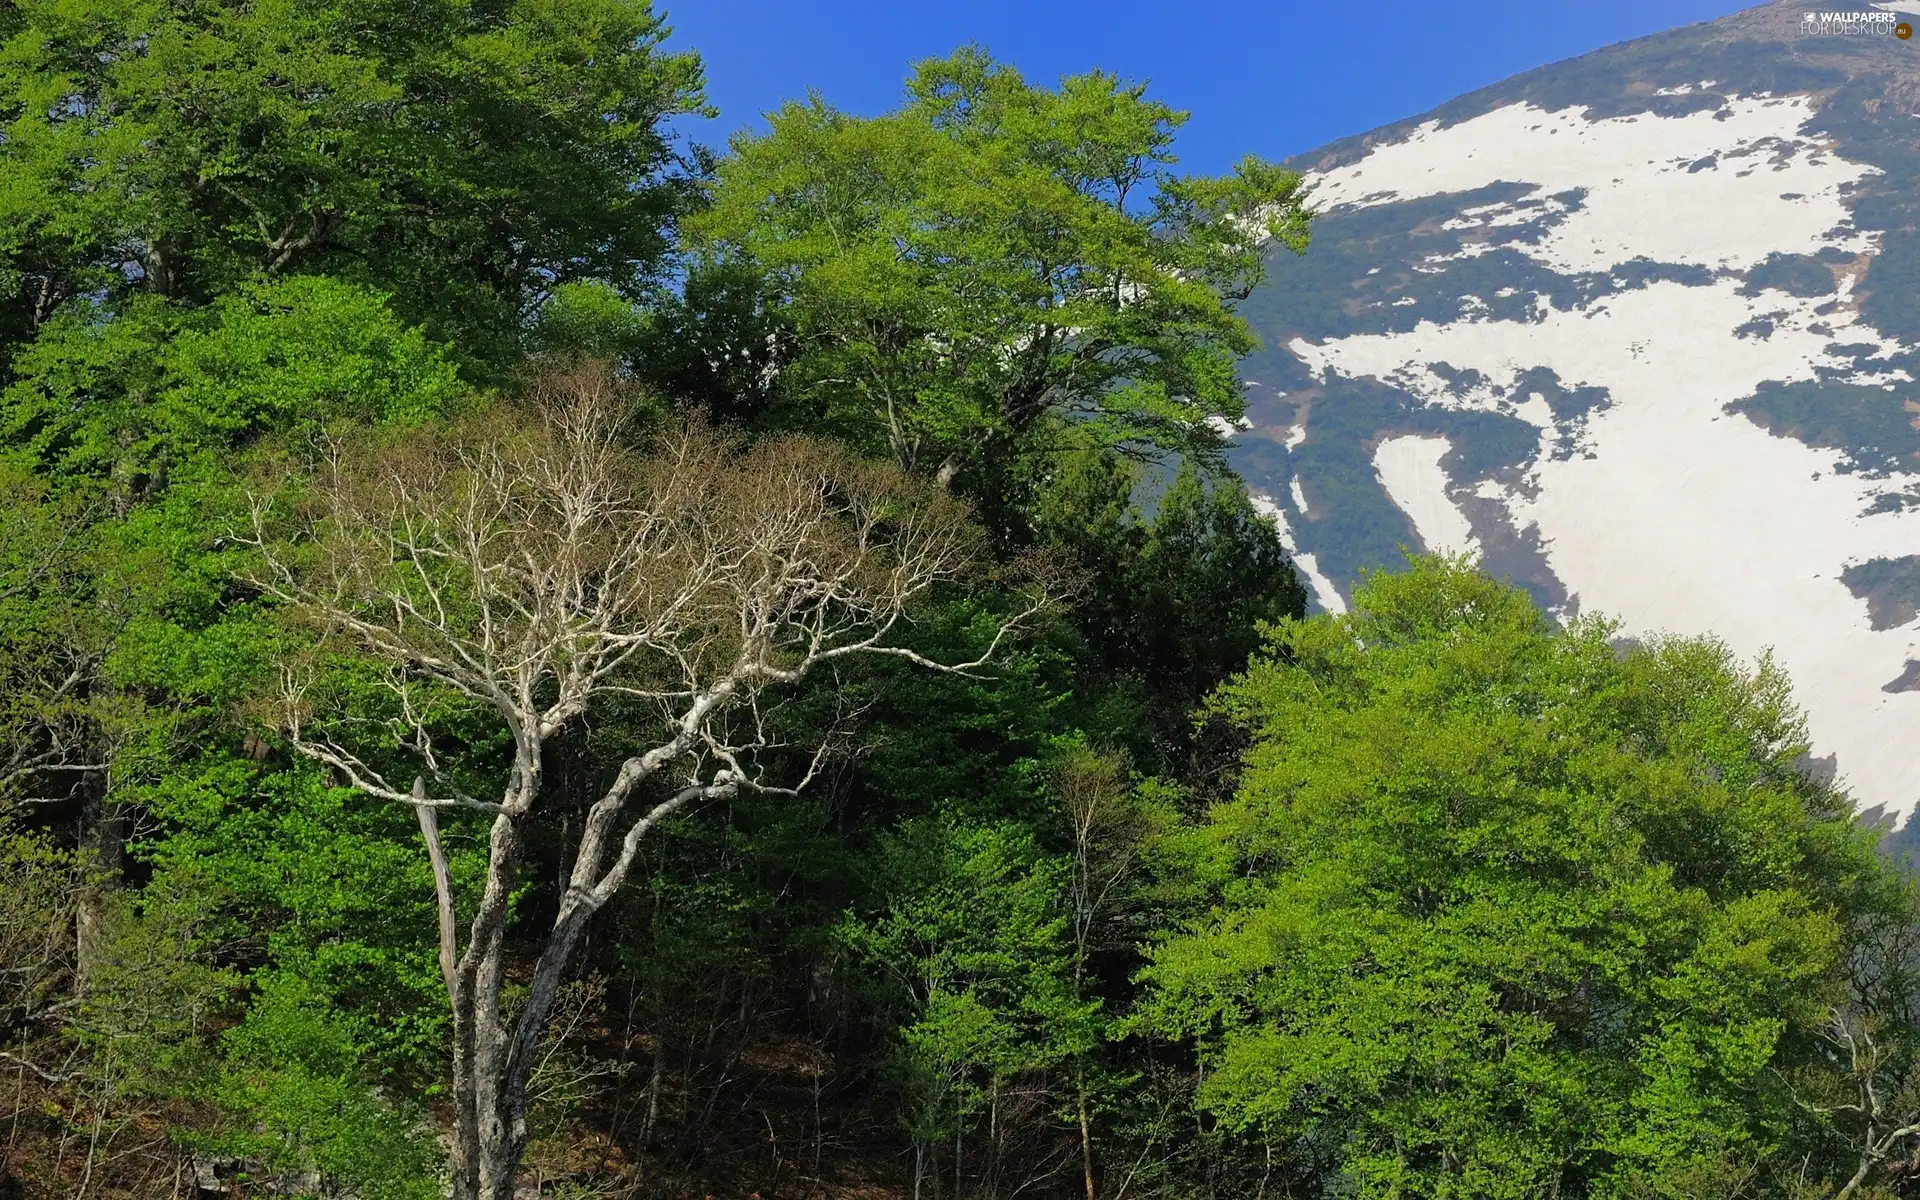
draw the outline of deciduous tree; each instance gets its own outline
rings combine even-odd
[[[143,0],[113,5],[24,0],[0,15],[0,229],[0,344],[25,339],[75,296],[143,291],[197,304],[256,274],[341,273],[395,294],[402,314],[482,360],[512,353],[521,321],[555,283],[590,277],[633,292],[661,258],[684,193],[663,121],[701,107],[698,57],[662,50],[666,27],[645,0],[258,3]]]
[[[436,870],[442,968],[453,1012],[454,1186],[456,1197],[506,1200],[527,1138],[527,1087],[553,1004],[589,920],[619,892],[648,833],[681,809],[746,789],[793,790],[808,779],[770,779],[759,755],[783,744],[767,696],[850,656],[893,655],[946,671],[980,667],[1021,618],[1012,615],[981,654],[964,663],[934,663],[897,643],[913,604],[967,571],[972,536],[961,504],[839,448],[798,438],[741,446],[699,427],[674,427],[642,454],[624,444],[623,396],[605,376],[585,371],[547,383],[536,420],[498,412],[428,438],[330,445],[311,491],[258,503],[251,542],[261,553],[255,584],[387,672],[389,741],[367,738],[354,714],[327,711],[298,665],[289,664],[285,716],[292,745],[368,794],[415,808]],[[638,747],[604,769],[552,922],[535,936],[527,996],[512,1015],[503,1007],[509,963],[508,930],[533,827],[550,804],[546,759],[557,738],[616,706],[637,726]],[[457,895],[439,845],[442,812],[487,814],[488,861],[478,897]],[[503,748],[493,775],[443,755],[450,722],[491,723]],[[832,746],[819,739],[800,757],[819,765]],[[403,763],[418,772],[410,787],[396,772]],[[470,904],[464,938],[456,920]]]
[[[1781,1150],[1790,1106],[1776,1072],[1804,1061],[1862,921],[1898,902],[1843,796],[1798,770],[1805,735],[1778,672],[1743,670],[1714,642],[1677,640],[1620,648],[1600,621],[1556,630],[1523,593],[1458,564],[1423,559],[1405,574],[1373,577],[1346,616],[1279,623],[1267,654],[1220,701],[1254,736],[1238,796],[1212,811],[1184,844],[1213,904],[1152,951],[1148,1025],[1193,1038],[1206,1072],[1197,1100],[1229,1128],[1329,1156],[1354,1194],[1368,1196],[1711,1195],[1704,1182],[1802,1165]],[[1884,1114],[1867,1155],[1884,1153]]]
[[[722,289],[719,312],[739,328],[787,342],[772,369],[787,400],[816,420],[945,481],[1002,457],[1030,452],[1069,421],[1131,451],[1204,450],[1217,446],[1217,422],[1239,418],[1243,401],[1234,363],[1256,343],[1231,306],[1261,278],[1268,243],[1303,248],[1308,214],[1298,175],[1249,157],[1220,179],[1174,175],[1172,143],[1186,116],[1102,71],[1066,78],[1056,90],[1037,87],[975,48],[917,66],[901,110],[868,120],[837,111],[818,98],[773,112],[766,135],[742,135],[720,165],[710,207],[689,221],[693,247],[720,273],[748,263],[765,273],[774,320],[740,324],[737,292]],[[742,344],[708,356],[718,363],[759,357],[762,347]]]

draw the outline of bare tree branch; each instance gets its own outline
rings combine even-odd
[[[286,671],[281,720],[293,747],[365,794],[415,808],[434,865],[443,965],[455,1017],[456,1196],[500,1200],[525,1143],[526,1086],[543,1048],[548,1016],[586,922],[621,889],[648,834],[673,815],[743,790],[793,795],[819,775],[842,731],[837,727],[813,743],[798,781],[769,781],[764,756],[791,748],[768,722],[762,696],[800,683],[823,666],[861,655],[897,657],[931,670],[967,674],[985,666],[1052,598],[1043,572],[1028,597],[965,662],[943,662],[899,642],[914,606],[971,570],[976,536],[964,507],[939,489],[820,442],[790,438],[742,446],[695,424],[674,429],[644,453],[629,448],[623,417],[629,402],[606,374],[582,371],[544,381],[533,421],[498,412],[438,436],[331,442],[314,486],[257,493],[243,540],[258,553],[249,581],[335,641],[387,665],[393,714],[375,745],[357,735],[370,721],[314,713],[312,677]],[[613,765],[583,824],[570,875],[517,1018],[502,1015],[506,921],[531,823],[539,818],[547,744],[600,705],[615,701],[653,715],[651,746]],[[511,743],[511,760],[484,801],[461,790],[472,769],[442,761],[433,726],[448,704],[475,706],[498,721]],[[490,814],[486,876],[461,948],[454,937],[450,878],[436,823],[440,808]],[[417,779],[405,792],[391,782],[383,762],[407,762]],[[636,816],[627,808],[646,795],[655,799]]]

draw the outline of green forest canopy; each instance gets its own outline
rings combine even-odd
[[[1299,177],[1251,158],[1217,179],[1175,173],[1181,111],[1102,71],[1038,85],[976,47],[912,66],[900,108],[863,119],[814,96],[716,153],[676,142],[671,119],[704,110],[700,59],[638,0],[24,1],[0,11],[0,1080],[10,1097],[0,1196],[156,1196],[188,1185],[310,1197],[722,1195],[1580,1197],[1901,1196],[1915,1187],[1914,891],[1840,792],[1804,772],[1805,733],[1782,676],[1703,639],[1631,644],[1597,618],[1562,627],[1468,562],[1423,558],[1362,585],[1349,615],[1306,618],[1300,579],[1218,453],[1254,340],[1235,310],[1277,252],[1312,252]]]

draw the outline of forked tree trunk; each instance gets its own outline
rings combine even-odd
[[[561,984],[590,918],[621,883],[640,837],[657,822],[698,797],[732,794],[731,784],[688,787],[659,803],[627,835],[629,846],[614,869],[606,868],[607,834],[625,796],[602,799],[588,818],[561,906],[533,969],[525,1000],[510,1024],[504,1019],[501,1005],[506,963],[505,931],[525,844],[526,812],[511,810],[496,815],[490,835],[487,878],[464,953],[455,956],[457,938],[450,877],[438,833],[434,807],[425,802],[425,783],[417,778],[413,795],[435,876],[441,932],[440,955],[453,1015],[453,1090],[456,1136],[450,1163],[452,1200],[512,1200],[517,1172],[528,1143],[527,1098],[532,1065],[539,1057]],[[531,794],[539,787],[539,769],[529,757],[518,766],[519,784]]]

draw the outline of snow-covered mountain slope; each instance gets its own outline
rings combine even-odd
[[[1403,548],[1474,552],[1560,613],[1605,612],[1633,632],[1715,633],[1748,659],[1769,650],[1793,678],[1819,754],[1830,755],[1861,805],[1907,812],[1920,799],[1920,39],[1832,31],[1807,12],[1872,11],[1868,4],[1775,4],[1530,72],[1408,121],[1303,157],[1322,215],[1305,258],[1282,257],[1246,310],[1267,345],[1247,366],[1251,429],[1235,435],[1234,460],[1295,547],[1321,606],[1341,608],[1360,569],[1397,563]]]

